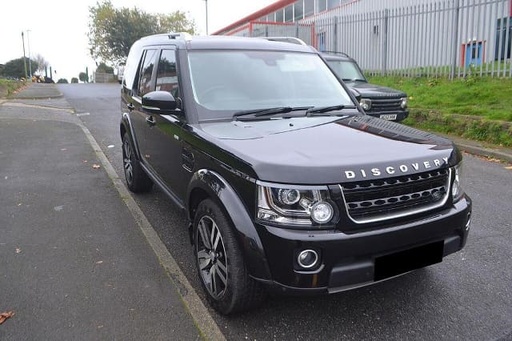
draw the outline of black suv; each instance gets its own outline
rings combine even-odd
[[[209,302],[220,313],[229,314],[254,307],[271,290],[281,293],[333,293],[370,284],[439,262],[446,256],[464,248],[470,226],[471,200],[463,193],[460,180],[461,154],[451,141],[395,123],[366,115],[348,89],[334,74],[317,51],[311,47],[261,39],[236,37],[192,37],[185,34],[164,34],[142,38],[130,50],[122,85],[120,133],[123,145],[123,160],[127,186],[134,192],[144,192],[156,185],[187,214],[198,274]]]
[[[387,120],[397,121],[401,121],[406,118],[409,114],[407,107],[407,94],[402,91],[369,83],[368,82],[356,61],[347,55],[342,53],[335,54],[323,53],[322,55],[332,69],[358,97],[360,104],[367,114],[376,117]]]

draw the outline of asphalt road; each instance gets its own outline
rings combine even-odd
[[[512,340],[512,171],[503,164],[465,155],[465,189],[474,201],[473,222],[468,242],[464,250],[448,257],[441,263],[380,284],[334,295],[310,298],[290,297],[271,297],[261,309],[230,318],[223,317],[210,310],[211,314],[228,340],[439,340]],[[120,86],[116,84],[71,84],[58,86],[60,90],[93,135],[117,172],[122,178],[121,142],[119,134],[119,104]],[[194,267],[193,256],[187,234],[185,217],[158,189],[151,193],[134,196],[138,204],[201,298],[203,297]]]

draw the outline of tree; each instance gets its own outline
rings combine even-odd
[[[113,72],[114,72],[112,67],[108,66],[103,62],[101,62],[97,67],[96,72],[99,73],[108,73],[113,74]]]
[[[15,59],[7,62],[4,67],[2,74],[6,77],[21,78],[25,77],[24,59],[22,56],[21,58]],[[36,61],[32,60],[31,61],[32,74],[38,69],[38,65]],[[29,63],[29,59],[25,57],[25,61],[28,69]],[[30,72],[27,70],[27,74]]]
[[[180,11],[176,11],[170,14],[149,14],[135,7],[131,9],[123,7],[119,9],[114,8],[110,0],[104,0],[100,4],[99,2],[93,7],[89,7],[89,30],[88,34],[90,51],[91,56],[96,60],[101,60],[116,65],[120,62],[125,60],[128,55],[130,48],[134,42],[144,36],[154,34],[174,31],[194,33],[195,29],[195,24],[193,20],[187,18],[186,14]]]
[[[39,53],[34,59],[35,62],[37,63],[38,67],[36,71],[38,71],[41,76],[46,70],[49,65],[49,64]]]
[[[84,72],[80,72],[79,75],[79,80],[85,83],[88,83],[89,82],[88,75]]]
[[[189,20],[184,12],[176,11],[170,14],[158,14],[157,17],[160,24],[160,33],[175,32],[186,32],[191,34],[195,34],[195,24],[193,20]]]

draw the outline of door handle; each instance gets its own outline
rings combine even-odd
[[[131,103],[130,102],[127,106],[127,107],[130,111],[134,110],[135,106]]]
[[[150,116],[145,119],[146,123],[150,126],[154,126],[156,123],[156,122],[152,116]]]

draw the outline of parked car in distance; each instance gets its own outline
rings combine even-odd
[[[117,68],[117,79],[120,85],[122,82],[124,74],[125,64],[124,62],[119,63],[119,64]]]
[[[369,83],[356,61],[346,54],[340,53],[324,53],[322,55],[329,65],[339,78],[343,80],[348,87],[352,89],[356,97],[358,97],[361,106],[368,115],[391,121],[401,121],[406,118],[409,114],[407,106],[407,95],[405,92],[387,87]]]
[[[402,91],[369,83],[356,61],[345,53],[333,52],[323,52],[322,56],[335,73],[350,89],[359,102],[364,111],[371,116],[387,120],[399,122],[408,117],[409,113],[407,106],[408,101],[407,94]],[[285,42],[302,45],[306,45],[303,40],[293,37],[262,37],[263,39],[280,42]]]
[[[150,191],[156,185],[188,218],[188,225],[171,227],[188,229],[198,277],[208,303],[221,314],[232,314],[253,308],[262,302],[269,291],[282,294],[330,294],[372,284],[436,263],[465,247],[471,223],[472,202],[461,187],[462,155],[451,140],[365,114],[347,86],[336,76],[316,49],[306,45],[243,37],[210,36],[196,37],[181,32],[142,37],[130,49],[122,84],[119,127],[126,184],[135,193]]]

